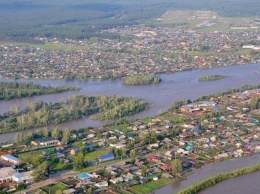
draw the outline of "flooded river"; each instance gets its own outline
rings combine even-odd
[[[31,101],[43,100],[45,102],[56,102],[62,99],[66,99],[71,95],[96,95],[100,94],[126,96],[136,97],[144,99],[150,103],[150,108],[143,112],[128,118],[131,119],[143,118],[156,115],[161,111],[163,111],[170,107],[173,101],[185,99],[194,99],[200,96],[227,90],[231,88],[237,88],[247,84],[260,84],[260,78],[259,73],[260,68],[260,64],[252,64],[248,65],[233,66],[201,70],[187,71],[161,75],[162,81],[161,83],[156,85],[134,86],[126,86],[121,84],[121,80],[111,80],[99,81],[101,80],[77,81],[51,80],[16,80],[19,82],[32,82],[43,85],[60,86],[76,86],[82,89],[79,91],[72,91],[63,93],[39,96],[0,102],[0,114],[10,110],[13,105],[16,104],[23,108]],[[95,121],[88,118],[84,118],[78,120],[62,124],[55,125],[62,129],[69,127],[74,129],[91,126],[94,127],[100,126],[105,123],[99,121]],[[199,82],[198,79],[202,76],[209,75],[213,75],[218,74],[229,76],[227,78],[220,80],[208,82]],[[0,134],[0,143],[3,142],[12,141],[16,133]],[[14,81],[9,79],[0,78],[0,81]]]

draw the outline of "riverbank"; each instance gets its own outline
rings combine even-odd
[[[198,182],[198,180],[207,179],[213,176],[224,173],[237,170],[238,169],[245,168],[249,166],[258,165],[259,163],[259,154],[254,154],[254,155],[247,157],[237,158],[233,158],[231,159],[218,162],[211,163],[201,167],[201,168],[195,170],[191,175],[187,176],[184,180],[171,183],[159,189],[154,192],[155,194],[159,194],[163,193],[166,194],[170,194],[177,193],[186,188],[190,185],[192,185]],[[214,193],[218,193],[220,192],[216,192]]]

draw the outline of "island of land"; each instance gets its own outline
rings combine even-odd
[[[222,75],[205,75],[207,76],[203,76],[199,78],[199,81],[214,81],[226,78],[226,76]]]
[[[67,101],[61,100],[56,103],[45,103],[42,101],[30,102],[25,109],[21,110],[19,106],[15,105],[12,107],[10,112],[3,113],[0,117],[0,133],[6,133],[14,131],[18,131],[38,127],[42,127],[54,124],[66,122],[78,119],[82,117],[93,115],[92,116],[93,119],[107,120],[111,119],[127,117],[128,115],[132,115],[142,111],[148,108],[148,103],[140,99],[133,98],[129,97],[119,97],[115,96],[109,97],[105,95],[101,95],[97,96],[70,96]]]
[[[157,84],[161,82],[161,80],[159,76],[151,76],[147,75],[145,76],[127,76],[124,78],[123,79],[122,83],[125,85],[144,85],[153,84]]]

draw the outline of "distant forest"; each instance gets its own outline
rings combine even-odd
[[[36,36],[55,37],[81,39],[101,35],[96,33],[101,29],[111,28],[117,26],[133,25],[147,21],[151,21],[155,18],[161,16],[167,9],[198,10],[206,10],[217,11],[219,15],[230,17],[239,17],[260,16],[259,10],[260,4],[260,0],[133,0],[129,1],[125,0],[61,0],[39,0],[35,1],[21,0],[0,0],[0,38],[3,39],[9,37],[18,39],[20,41],[25,41]]]

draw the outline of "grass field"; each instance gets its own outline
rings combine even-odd
[[[45,186],[41,188],[44,192],[52,194],[53,194],[57,193],[55,192],[59,190],[63,191],[67,189],[69,187],[64,184],[60,182],[55,183],[57,184],[53,184]]]
[[[169,183],[170,181],[169,179],[165,178],[161,178],[157,181],[152,181],[142,185],[136,185],[132,187],[131,188],[135,191],[142,193],[150,193],[155,190],[158,189],[163,186]]]
[[[110,153],[110,150],[97,150],[86,154],[85,159],[86,160],[91,161],[89,160],[94,160],[103,155]]]
[[[156,23],[158,24],[175,27],[177,28],[188,29],[194,29],[208,31],[228,31],[233,30],[231,31],[250,30],[256,30],[260,27],[258,23],[254,21],[260,20],[259,19],[259,17],[222,17],[217,14],[217,12],[211,11],[202,11],[182,10],[168,10],[159,18],[158,18]],[[235,27],[244,27],[241,29],[232,29]]]

